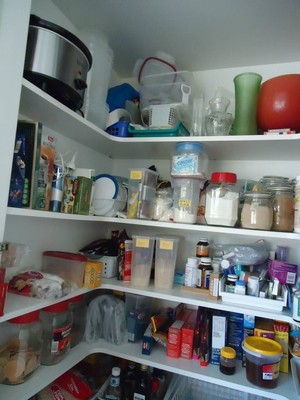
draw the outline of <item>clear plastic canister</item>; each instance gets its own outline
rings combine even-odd
[[[293,232],[294,228],[294,187],[276,186],[269,187],[269,191],[272,195],[273,214],[273,218],[272,231]]]
[[[235,173],[227,172],[214,172],[211,176],[211,180],[206,192],[206,196],[205,217],[207,224],[211,225],[232,226],[236,224],[238,218],[239,198],[239,193],[236,186],[237,177]]]
[[[43,334],[42,339],[43,343],[41,357],[41,364],[46,365],[53,365],[60,362],[70,350],[71,338],[71,332],[73,320],[72,319],[72,313],[69,309],[68,301],[62,301],[62,302],[49,306],[41,310],[40,317],[43,328]]]
[[[72,298],[69,302],[69,309],[72,314],[73,322],[71,332],[71,348],[73,347],[82,341],[84,336],[86,322],[87,310],[87,306],[83,295],[79,295]]]
[[[188,176],[193,175],[205,180],[206,180],[208,159],[203,146],[201,143],[184,142],[176,143],[176,149],[175,153],[172,158],[172,165],[171,176]]]
[[[0,354],[1,366],[0,383],[13,385],[22,383],[26,381],[40,365],[40,359],[42,344],[42,326],[39,320],[39,311],[35,311],[15,318],[1,324],[0,341]]]
[[[262,230],[271,230],[272,225],[273,221],[273,211],[271,199],[271,194],[267,193],[255,192],[251,192],[243,194],[244,202],[241,213],[241,226],[242,228]]]
[[[173,216],[174,222],[183,223],[188,223],[195,224],[197,219],[198,206],[201,188],[204,181],[196,177],[173,177],[173,206],[174,214]]]

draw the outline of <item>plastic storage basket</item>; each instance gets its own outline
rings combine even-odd
[[[244,392],[207,382],[194,379],[179,375],[174,375],[171,381],[168,389],[165,395],[164,400],[266,400],[266,398],[252,394]]]

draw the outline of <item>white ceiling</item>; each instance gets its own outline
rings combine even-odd
[[[159,49],[174,56],[178,70],[200,71],[212,69],[292,62],[300,60],[300,0],[52,0],[79,30],[88,26],[97,26],[108,36],[110,45],[114,51],[114,69],[123,77],[130,77],[135,63],[137,59],[152,56]]]

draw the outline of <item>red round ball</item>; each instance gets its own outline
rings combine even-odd
[[[264,131],[271,129],[278,129],[289,128],[292,130],[300,131],[300,74],[288,74],[272,78],[264,82],[261,86],[258,100],[257,113],[257,124],[260,129]]]

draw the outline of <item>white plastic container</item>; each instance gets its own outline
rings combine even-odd
[[[236,174],[229,172],[214,172],[211,176],[211,182],[206,191],[206,196],[205,217],[207,224],[212,225],[230,226],[233,227],[236,223],[238,218],[239,200],[239,194],[235,186],[237,177]]]
[[[196,257],[191,257],[187,259],[187,262],[185,268],[185,286],[188,287],[196,287],[197,278],[197,274],[199,261]]]
[[[134,286],[143,287],[149,286],[151,269],[152,265],[154,248],[155,238],[148,236],[142,236],[132,235],[133,244],[132,251],[131,279],[130,283]]]
[[[175,267],[176,263],[178,246],[179,242],[179,238],[171,236],[163,236],[159,237],[156,237],[155,267],[154,284],[155,288],[169,289],[173,287],[174,279]]]
[[[200,191],[203,185],[203,181],[197,177],[190,176],[192,177],[173,177],[173,208],[174,212],[173,217],[174,222],[181,223],[185,223],[192,224],[196,223],[198,210],[198,206],[200,194]]]
[[[124,179],[107,174],[101,174],[96,176],[94,193],[93,198],[92,204],[95,215],[108,216],[116,216],[119,211],[123,211],[126,205],[127,199],[127,190],[124,184]]]

